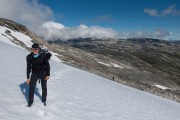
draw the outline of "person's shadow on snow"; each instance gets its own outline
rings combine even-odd
[[[22,83],[19,85],[20,89],[26,100],[28,103],[28,99],[29,87],[25,81],[24,83]],[[41,95],[38,90],[40,90],[36,87],[34,92],[36,96],[38,96],[41,101]]]

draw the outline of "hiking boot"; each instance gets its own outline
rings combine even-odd
[[[43,102],[44,106],[48,105],[46,103],[46,102],[47,101]]]
[[[28,103],[27,107],[31,107],[32,105],[32,103]]]

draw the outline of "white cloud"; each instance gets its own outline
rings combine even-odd
[[[66,27],[62,24],[53,22],[46,22],[41,28],[39,31],[39,33],[41,36],[45,36],[45,39],[50,40],[58,40],[56,39],[66,40],[76,38],[100,38],[107,37],[114,38],[118,38],[118,32],[117,32],[110,28],[106,28],[98,26],[90,26],[82,25],[74,27]]]
[[[43,23],[49,20],[52,20],[53,14],[52,10],[47,6],[40,4],[38,0],[0,0],[0,17],[9,19],[25,24],[29,28],[33,30],[36,30],[37,26],[39,26]]]
[[[180,10],[175,7],[178,5],[175,4],[173,5],[172,5],[165,9],[161,11],[161,12],[156,9],[152,9],[146,8],[144,9],[144,13],[146,13],[150,15],[151,16],[160,16],[158,17],[170,15],[177,16],[179,16],[180,14]]]
[[[173,13],[175,9],[176,5],[173,5],[169,7],[168,8],[163,10],[162,12],[162,16],[167,16],[165,15],[173,14]]]
[[[146,8],[145,7],[144,12],[150,15],[151,16],[158,16],[157,10],[155,9],[150,9]]]

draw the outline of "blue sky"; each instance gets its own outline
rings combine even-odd
[[[49,40],[62,39],[64,40],[81,37],[82,38],[91,37],[100,38],[104,37],[117,38],[146,37],[149,37],[163,39],[176,39],[180,40],[180,0],[0,0],[0,17],[10,19],[25,25],[34,32],[42,37]]]
[[[164,10],[169,8],[171,6],[175,5],[175,9],[179,12],[180,12],[180,0],[40,0],[41,3],[49,6],[53,11],[55,15],[54,18],[56,22],[58,22],[62,23],[66,26],[76,26],[80,24],[93,25],[97,25],[105,27],[109,27],[121,32],[124,31],[135,31],[142,30],[151,31],[155,29],[161,29],[169,31],[179,35],[180,29],[180,13],[177,15],[168,14],[164,16],[152,16],[144,12],[145,8],[150,9],[155,9],[160,13]]]

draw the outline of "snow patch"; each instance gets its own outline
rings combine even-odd
[[[11,30],[5,27],[1,27],[0,25],[0,41],[8,44],[19,48],[23,48],[19,46],[10,41],[9,39],[13,39],[12,40],[14,39],[10,37],[11,36],[6,35],[5,31],[7,30]],[[5,35],[7,36],[4,36]]]
[[[2,37],[4,35],[1,34],[3,34],[13,39],[12,37],[5,33],[5,31],[8,31],[6,30],[10,31],[10,34],[15,37],[22,42],[28,47],[30,48],[31,47],[33,43],[31,41],[32,39],[28,36],[22,33],[15,31],[12,30],[4,26],[2,27],[0,27],[0,32]],[[5,42],[12,45],[13,44],[14,44],[14,46],[18,47],[17,46],[19,45],[15,45],[15,44],[10,41],[11,40],[7,39],[9,40],[5,39],[2,38],[1,41]]]
[[[109,64],[99,61],[97,62],[99,63],[106,66],[111,66]]]
[[[31,42],[32,39],[28,36],[24,34],[19,32],[15,32],[11,30],[11,34],[19,40],[24,43],[27,47],[31,48],[31,47],[33,43],[34,42]]]
[[[163,90],[170,89],[172,89],[161,85],[152,85]]]
[[[123,68],[125,67],[119,65],[115,63],[110,63],[110,64],[99,61],[96,61],[99,63],[106,66],[110,67]]]
[[[112,63],[113,66],[119,68],[125,68],[115,63]]]

